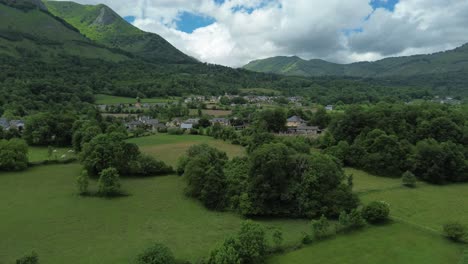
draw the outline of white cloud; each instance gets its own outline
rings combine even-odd
[[[123,16],[136,16],[135,25],[143,30],[158,33],[182,51],[203,61],[232,66],[241,66],[251,60],[279,55],[296,55],[306,58],[320,58],[338,62],[351,62],[361,60],[375,60],[388,56],[409,55],[422,52],[426,53],[452,48],[468,41],[468,0],[400,0],[393,12],[383,9],[373,10],[368,0],[227,0],[222,4],[217,4],[212,0],[139,0],[135,1],[113,0],[100,0]],[[189,34],[177,30],[175,22],[182,11],[190,12],[215,18],[214,24],[198,29]],[[244,11],[236,12],[232,10],[240,6],[255,9],[250,13]],[[81,3],[96,4],[99,0],[77,0]],[[356,31],[345,35],[344,30],[362,28],[362,32]]]

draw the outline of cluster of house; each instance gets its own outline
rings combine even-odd
[[[125,123],[126,128],[129,130],[134,130],[140,128],[147,130],[154,131],[158,131],[162,129],[171,128],[178,128],[187,130],[192,129],[199,124],[200,118],[191,118],[184,120],[179,118],[175,118],[170,121],[166,123],[162,123],[157,119],[153,119],[147,116],[143,116],[135,120]],[[230,120],[226,118],[214,118],[210,120],[210,124],[219,124],[222,126],[230,126]]]
[[[135,110],[150,109],[151,107],[158,106],[163,107],[167,105],[167,103],[145,103],[135,102],[137,103],[127,104],[101,104],[97,105],[97,108],[102,112],[118,112],[124,110]]]
[[[220,101],[222,97],[226,97],[230,100],[232,100],[236,98],[241,98],[245,99],[248,103],[252,104],[265,103],[273,103],[274,101],[275,100],[279,98],[278,96],[271,96],[251,95],[245,96],[231,95],[227,94],[223,96],[209,96],[211,97],[200,96],[195,96],[189,97],[184,100],[185,103],[200,102],[202,102],[212,104],[218,104]],[[291,103],[298,104],[303,100],[303,98],[298,96],[292,96],[294,97],[289,97],[285,98]]]
[[[456,105],[460,105],[461,103],[461,101],[453,98],[454,97],[449,97],[441,98],[438,96],[437,95],[433,101],[441,104]]]
[[[301,118],[302,117],[296,116],[292,116],[287,119],[287,125],[286,123],[287,129],[286,134],[291,135],[310,135],[308,136],[318,135],[322,133],[322,131],[319,127],[315,126],[308,126],[306,121]]]
[[[9,120],[5,118],[0,118],[0,128],[7,131],[11,129],[15,129],[21,132],[22,131],[24,130],[25,126],[25,124],[23,120]]]

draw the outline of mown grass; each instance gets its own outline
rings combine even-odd
[[[282,255],[271,257],[268,261],[269,264],[309,264],[316,263],[337,264],[372,263],[387,264],[436,264],[457,263],[461,255],[462,250],[462,246],[454,244],[446,240],[442,239],[437,234],[431,234],[402,223],[395,223],[387,225],[374,227],[359,231],[346,235],[340,235],[334,238],[311,245],[299,250]]]
[[[109,95],[99,94],[95,96],[95,104],[107,104],[105,105],[114,104],[133,104],[137,102],[135,98],[125,97],[115,96]],[[142,98],[141,101],[143,103],[164,103],[173,102],[177,100],[175,99],[161,98]]]

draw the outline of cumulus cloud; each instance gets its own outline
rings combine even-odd
[[[146,31],[157,33],[165,38],[180,50],[202,61],[238,67],[245,64],[251,60],[280,55],[297,55],[307,59],[319,58],[337,62],[351,62],[363,60],[374,60],[389,56],[409,55],[419,53],[426,53],[453,48],[468,41],[468,0],[400,0],[392,11],[382,8],[373,9],[371,0],[362,0],[226,0],[222,2],[211,0],[141,0],[134,1],[115,0],[77,0],[81,3],[94,4],[101,2],[111,7],[123,16],[135,16],[134,25]],[[183,11],[203,16],[212,17],[216,22],[188,33],[178,30],[177,23]],[[387,2],[387,0],[375,0],[379,2]]]

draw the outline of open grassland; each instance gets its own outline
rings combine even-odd
[[[151,155],[172,165],[176,165],[178,158],[183,155],[188,150],[190,146],[204,143],[217,148],[227,153],[229,157],[241,156],[245,154],[245,151],[243,147],[234,145],[205,136],[191,135],[178,135],[158,134],[153,136],[130,139],[129,142],[137,144],[143,152]]]
[[[391,209],[392,224],[368,228],[348,235],[339,235],[335,238],[305,247],[300,250],[270,258],[268,263],[277,264],[344,263],[421,263],[428,264],[457,263],[461,258],[464,247],[451,242],[444,238],[441,233],[441,228],[444,223],[456,220],[468,225],[468,194],[468,185],[464,184],[444,186],[435,186],[419,182],[417,188],[413,189],[401,186],[401,179],[378,177],[356,169],[346,168],[346,174],[353,174],[354,182],[354,189],[359,195],[364,204],[371,201],[378,200],[389,202]]]
[[[33,167],[24,172],[12,173],[0,173],[0,199],[2,206],[0,213],[0,263],[13,263],[14,259],[33,250],[39,254],[42,263],[55,264],[71,263],[128,264],[143,249],[153,242],[162,242],[173,250],[177,258],[193,261],[208,255],[209,251],[225,238],[237,231],[243,218],[233,213],[208,211],[196,201],[185,196],[184,191],[185,183],[183,178],[174,175],[170,176],[122,180],[122,187],[130,196],[114,199],[105,199],[77,196],[75,185],[75,179],[80,173],[82,167],[78,164]],[[179,156],[191,145],[199,143],[206,143],[227,151],[230,156],[243,155],[243,148],[200,136],[180,136],[160,135],[130,140],[141,146],[143,150],[174,165]],[[258,221],[268,228],[277,227],[284,231],[285,243],[292,244],[300,240],[301,234],[309,229],[308,221],[300,220],[263,219]],[[97,182],[92,182],[93,189]]]
[[[340,235],[335,238],[305,247],[299,250],[270,258],[268,264],[309,264],[313,263],[340,264],[366,263],[371,264],[377,263],[382,264],[436,264],[457,263],[461,255],[462,247],[443,239],[435,234],[431,234],[401,223],[394,223],[387,225],[374,227],[344,235]]]
[[[67,148],[53,147],[52,155],[49,158],[49,151],[47,147],[29,147],[28,156],[30,162],[38,162],[45,161],[50,159],[53,160],[57,160],[75,158],[76,154],[73,152],[71,152],[72,148]]]
[[[95,104],[108,104],[106,105],[115,104],[132,104],[137,102],[135,98],[125,97],[115,96],[109,95],[99,94],[95,96]],[[141,101],[143,103],[164,103],[176,101],[176,99],[158,98],[142,98]]]

